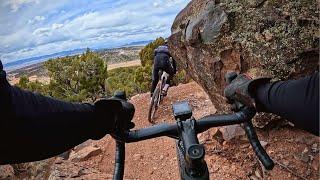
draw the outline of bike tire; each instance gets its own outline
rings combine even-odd
[[[158,87],[155,90],[151,99],[151,102],[149,107],[148,116],[148,121],[153,124],[154,124],[153,119],[155,113],[158,107],[158,103],[159,95],[160,91]]]

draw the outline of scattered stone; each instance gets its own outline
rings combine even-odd
[[[260,179],[262,179],[262,177],[258,169],[256,169],[255,174],[255,176],[259,178]]]
[[[0,168],[0,179],[10,179],[14,177],[14,170],[12,166],[10,165],[1,165]]]
[[[311,150],[313,153],[317,153],[319,151],[318,144],[316,143],[314,143],[311,148]]]
[[[259,180],[259,178],[257,176],[253,175],[252,174],[249,178],[251,179],[249,180]]]
[[[247,144],[244,144],[240,146],[242,147],[240,148],[244,149],[249,147],[251,145]]]
[[[65,158],[59,157],[57,157],[54,162],[56,164],[62,164],[64,159]]]
[[[319,162],[320,159],[319,158],[315,158],[317,159],[313,160],[311,165],[314,170],[318,172],[319,170],[319,164],[320,160]]]
[[[245,135],[245,131],[238,125],[229,125],[231,126],[227,126],[220,128],[219,129],[219,130],[222,134],[223,139],[227,141],[228,141],[236,137]]]
[[[137,161],[143,158],[144,157],[140,154],[134,154],[133,156],[133,160]]]
[[[258,32],[256,32],[255,35],[255,39],[260,42],[264,41],[263,35]]]
[[[306,163],[313,159],[313,157],[310,153],[309,149],[307,148],[306,147],[302,153],[302,158],[303,162],[307,162]]]
[[[315,143],[315,139],[311,138],[307,138],[304,136],[300,136],[298,137],[297,137],[295,141],[298,143],[309,145],[311,145]]]
[[[223,141],[223,144],[222,144],[225,148],[228,144],[228,141]]]
[[[297,160],[299,160],[306,163],[309,162],[310,159],[309,152],[308,148],[305,148],[301,154],[298,154],[294,155],[294,158]]]
[[[302,153],[303,154],[307,154],[309,152],[308,148],[305,148]]]
[[[69,158],[70,154],[72,151],[72,149],[71,149],[57,156],[63,159],[64,160],[70,159]]]
[[[290,162],[289,164],[289,161],[285,161],[281,162],[286,166],[289,166]]]
[[[160,155],[160,160],[163,160],[164,158],[164,156],[162,155]]]
[[[204,144],[209,141],[212,140],[213,137],[219,133],[219,129],[217,128],[212,128],[200,134],[198,134],[198,137],[200,144]]]
[[[101,148],[98,147],[88,146],[83,148],[77,152],[71,152],[69,159],[70,160],[73,162],[79,162],[88,160],[89,158],[95,156],[99,155],[102,151]]]
[[[264,148],[268,145],[268,142],[264,141],[260,141],[261,146]]]
[[[294,127],[296,126],[292,123],[288,121],[288,125],[292,127]]]
[[[273,38],[273,34],[268,30],[267,29],[264,33],[265,40],[267,41],[271,41]]]

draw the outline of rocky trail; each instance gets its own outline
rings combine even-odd
[[[205,144],[206,151],[206,160],[208,164],[211,179],[250,179],[254,180],[263,179],[318,179],[319,173],[319,138],[299,130],[287,125],[282,126],[278,125],[273,127],[269,127],[265,130],[257,130],[259,137],[269,154],[277,164],[272,172],[263,172],[245,136],[240,136],[228,141],[224,141],[220,131],[214,128],[198,136],[201,143]],[[21,179],[26,177],[29,179],[111,179],[113,170],[115,143],[110,136],[107,136],[98,141],[88,141],[75,148],[70,154],[69,158],[65,160],[61,157],[54,158],[49,160],[41,161],[47,165],[25,169],[24,173],[20,174],[16,172],[17,176],[13,175],[13,170],[11,166],[2,166],[0,169],[0,177],[10,179]],[[169,138],[159,138],[126,145],[125,179],[179,179],[179,171],[177,165],[175,142]],[[195,82],[191,83],[170,88],[168,95],[164,100],[156,116],[156,123],[169,122],[174,123],[171,107],[173,102],[185,100],[192,106],[195,119],[217,112],[206,94]],[[147,120],[147,114],[150,97],[149,93],[133,96],[130,101],[136,106],[136,113],[133,120],[136,124],[136,128],[141,128],[151,126]],[[15,170],[17,166],[13,166]]]

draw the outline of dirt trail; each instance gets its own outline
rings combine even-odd
[[[264,131],[257,130],[260,140],[267,142],[266,149],[272,158],[278,163],[272,172],[264,173],[265,179],[318,179],[319,171],[319,138],[288,126],[277,126]],[[198,136],[201,143],[205,144],[206,151],[206,160],[208,164],[211,179],[262,179],[263,173],[257,160],[248,142],[245,137],[238,138],[227,142],[222,140],[216,129],[212,129]],[[162,179],[179,179],[177,164],[175,144],[174,140],[167,138],[159,138],[126,145],[125,179],[141,179],[149,180],[153,179],[157,180]],[[114,159],[115,143],[109,135],[101,140],[85,142],[82,146],[87,146],[89,145],[101,148],[102,153],[85,161],[79,162],[73,162],[66,160],[57,159],[55,164],[52,166],[50,179],[110,179],[112,176]],[[166,122],[174,122],[171,107],[172,102],[187,100],[192,107],[195,119],[217,112],[206,94],[195,82],[191,83],[170,88],[167,96],[157,113],[156,120],[157,123]],[[149,93],[133,96],[130,101],[136,106],[136,113],[133,120],[138,128],[150,126],[147,120],[147,114],[150,97]]]
[[[126,145],[126,164],[125,175],[127,178],[134,179],[136,178],[141,179],[178,179],[178,171],[175,145],[175,141],[172,139],[164,137],[165,138],[159,138]],[[209,105],[213,105],[210,102],[205,100],[208,98],[205,93],[194,83],[186,85],[182,85],[178,87],[183,89],[182,93],[177,87],[169,88],[168,97],[164,99],[160,109],[157,113],[156,118],[157,123],[164,122],[174,122],[174,120],[171,111],[171,103],[180,100],[188,100],[193,105],[203,100]],[[135,96],[130,101],[136,106],[136,113],[133,122],[135,122],[137,128],[141,128],[150,126],[150,124],[147,120],[147,115],[150,97],[149,93]],[[109,160],[115,158],[113,153],[108,154],[104,158],[100,167],[101,171],[108,172],[112,171],[113,167]],[[114,142],[113,145],[107,147],[106,152],[110,152],[114,152]],[[214,113],[215,109],[211,106],[211,112]],[[195,115],[199,114],[199,111]]]

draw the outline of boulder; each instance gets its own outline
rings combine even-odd
[[[319,53],[319,14],[317,1],[313,0],[284,1],[282,0],[243,0],[239,1],[221,0],[192,0],[177,16],[172,26],[172,34],[169,39],[168,43],[173,57],[177,60],[178,65],[186,70],[189,75],[205,89],[214,105],[220,112],[226,110],[226,104],[223,95],[223,90],[225,86],[224,76],[226,72],[235,71],[241,73],[248,73],[254,77],[269,76],[276,80],[283,80],[297,78],[310,74],[317,70],[319,65],[318,61]]]

